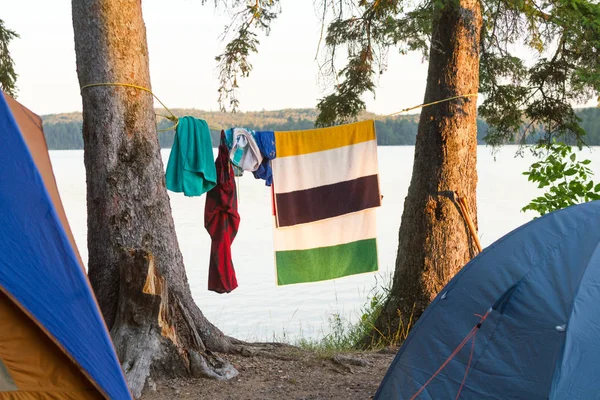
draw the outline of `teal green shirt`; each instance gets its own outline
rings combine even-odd
[[[178,123],[166,170],[166,186],[168,190],[175,192],[183,192],[185,196],[199,196],[213,188],[216,184],[216,171],[212,148],[210,132],[207,122],[191,117],[181,117]]]

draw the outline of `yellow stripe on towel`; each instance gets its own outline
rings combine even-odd
[[[277,158],[294,156],[328,150],[364,142],[376,139],[374,124],[374,120],[368,120],[355,123],[326,128],[300,131],[293,131],[275,132],[276,150]]]

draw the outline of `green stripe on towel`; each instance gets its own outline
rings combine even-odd
[[[378,269],[377,248],[376,239],[374,238],[333,246],[302,250],[276,251],[276,264],[278,285],[322,281],[357,274],[375,271]]]

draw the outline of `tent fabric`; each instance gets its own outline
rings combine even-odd
[[[41,167],[36,162],[20,129],[4,96],[0,96],[0,133],[3,144],[0,148],[0,240],[0,291],[5,295],[0,298],[2,305],[0,317],[13,323],[0,323],[0,359],[18,391],[0,393],[0,398],[23,399],[40,397],[40,392],[46,392],[48,398],[95,398],[91,391],[84,397],[74,394],[93,385],[104,397],[118,400],[131,398],[109,335],[81,264],[65,229],[66,219],[62,222],[48,185],[51,172],[40,173]],[[36,392],[27,392],[36,376],[48,384],[36,387]],[[17,323],[26,317],[38,328]],[[23,329],[22,334],[14,336],[10,333],[16,328]],[[17,347],[23,355],[10,355]],[[43,349],[31,343],[45,344]],[[90,384],[83,383],[82,376],[86,377]],[[67,359],[76,367],[74,371]]]
[[[468,364],[468,374],[460,395],[460,399],[565,399],[583,399],[598,398],[600,387],[596,365],[600,357],[600,242],[600,200],[567,208],[537,219],[510,233],[490,246],[465,266],[444,288],[425,311],[394,359],[374,399],[410,399],[437,371],[481,318],[489,309],[489,315],[476,334],[472,358],[469,364],[472,342],[467,343],[419,395],[418,399],[454,398],[458,394]]]
[[[40,399],[39,392],[52,392],[55,399],[82,399],[99,400],[104,398],[79,369],[30,319],[4,295],[0,293],[0,325],[1,329],[0,350],[1,362],[5,372],[0,371],[0,398],[4,398],[6,391],[11,399],[17,394],[19,399]]]
[[[52,168],[47,148],[45,137],[43,133],[42,119],[34,113],[9,96],[5,95],[6,100],[30,152],[47,189],[64,230],[68,237],[74,251],[83,267],[83,263],[79,254],[75,240],[68,223],[66,214],[61,201]]]

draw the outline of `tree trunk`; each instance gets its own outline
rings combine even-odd
[[[424,108],[421,113],[415,149],[412,179],[405,202],[399,234],[399,245],[394,277],[390,295],[375,325],[376,329],[365,345],[371,344],[383,336],[389,339],[408,327],[411,315],[416,319],[441,289],[474,255],[475,248],[466,223],[452,194],[456,190],[465,197],[476,226],[476,158],[477,154],[476,97],[467,97]],[[434,16],[427,84],[424,101],[426,103],[464,94],[477,93],[479,82],[479,49],[482,20],[479,0],[446,0]]]
[[[84,154],[87,183],[89,277],[124,369],[129,385],[135,397],[139,397],[148,379],[157,376],[164,378],[180,375],[205,375],[225,379],[237,374],[235,370],[214,357],[210,351],[228,352],[234,348],[232,341],[206,319],[192,298],[177,240],[164,178],[164,172],[156,130],[152,94],[138,89],[114,86],[99,86],[82,89]],[[97,83],[128,83],[150,88],[148,50],[140,0],[72,0],[77,68],[80,86]]]

